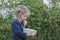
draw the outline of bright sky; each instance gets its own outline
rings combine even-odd
[[[43,2],[47,5],[49,5],[49,2],[52,0],[43,0]]]
[[[5,15],[6,11],[6,10],[10,10],[8,9],[4,9],[0,10],[3,16]],[[49,3],[50,0],[43,0],[43,1],[48,7]],[[6,2],[8,2],[8,0],[3,0]],[[0,0],[0,1],[1,1],[2,0]]]

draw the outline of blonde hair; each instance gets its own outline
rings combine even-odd
[[[27,7],[23,5],[18,5],[20,6],[17,6],[15,10],[14,17],[18,17],[19,13],[24,14],[28,12],[28,17],[30,15],[30,11]]]

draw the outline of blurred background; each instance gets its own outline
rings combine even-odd
[[[29,16],[27,20],[28,22],[28,28],[34,29],[37,30],[37,35],[33,37],[27,39],[30,40],[60,40],[60,0],[0,0],[0,40],[12,40],[12,36],[11,33],[12,35],[11,25],[11,21],[13,16],[12,16],[14,13],[15,7],[19,5],[23,5],[27,6],[30,10],[31,11],[31,15]]]

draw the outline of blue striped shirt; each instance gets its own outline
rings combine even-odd
[[[12,19],[11,25],[12,29],[12,40],[27,40],[27,34],[24,32],[23,31],[24,26],[22,22],[20,22],[16,19]]]

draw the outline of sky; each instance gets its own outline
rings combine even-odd
[[[51,0],[43,0],[43,1],[46,5],[50,5],[49,4]]]
[[[6,16],[5,13],[8,12],[6,11],[10,9],[7,9],[9,8],[0,10],[1,12],[4,17]],[[43,0],[43,1],[48,7],[49,3],[50,0]],[[8,2],[8,0],[3,0],[6,2]],[[2,0],[0,0],[0,1],[1,1]]]

